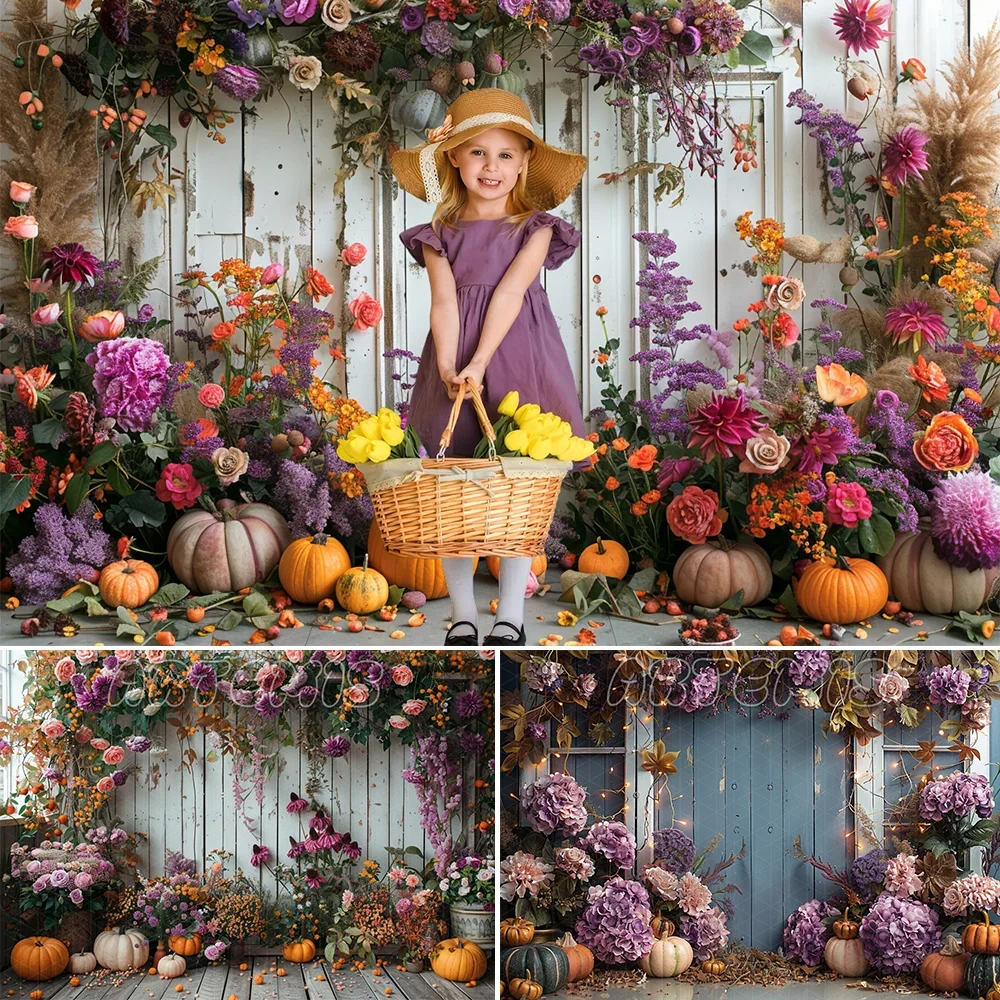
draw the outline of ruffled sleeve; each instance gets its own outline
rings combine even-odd
[[[434,231],[430,224],[424,224],[409,228],[400,234],[400,238],[403,244],[419,265],[426,266],[424,257],[425,247],[429,247],[442,255],[446,253],[438,235]]]
[[[551,227],[552,235],[544,266],[548,270],[556,269],[571,257],[581,241],[581,233],[565,220],[549,213],[539,212],[525,224],[525,239],[540,228]]]

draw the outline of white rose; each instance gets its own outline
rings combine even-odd
[[[348,0],[324,0],[321,9],[321,20],[334,31],[341,32],[351,23],[352,12]]]
[[[150,717],[156,714],[162,706],[161,700],[156,702],[152,702],[143,709],[144,715]]]
[[[323,76],[322,63],[316,56],[298,56],[289,59],[289,80],[300,90],[315,90]]]

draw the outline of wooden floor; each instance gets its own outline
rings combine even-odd
[[[168,980],[138,972],[129,976],[101,969],[80,978],[80,986],[71,986],[68,974],[40,984],[23,980],[9,969],[0,975],[1,995],[21,1000],[26,1000],[32,991],[41,990],[45,1000],[196,1000],[358,1000],[484,1000],[493,993],[492,973],[475,987],[443,980],[430,971],[418,974],[397,971],[395,963],[383,967],[379,977],[370,968],[362,972],[343,970],[334,972],[324,960],[300,965],[271,956],[246,958],[247,970],[241,971],[238,966],[218,965],[195,969],[176,979]],[[274,971],[280,967],[286,970],[286,976],[278,977]],[[265,979],[259,986],[253,982],[258,973]]]

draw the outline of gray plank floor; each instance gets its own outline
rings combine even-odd
[[[571,609],[569,605],[559,603],[557,591],[527,600],[525,627],[528,645],[537,645],[539,640],[553,633],[562,637],[562,642],[574,640],[581,627],[590,627],[599,646],[610,648],[679,646],[678,621],[664,614],[644,615],[641,622],[613,618],[603,614],[586,615],[573,626],[557,625],[558,612]],[[390,624],[372,619],[368,623],[378,629],[352,633],[347,630],[346,621],[335,623],[333,628],[320,628],[314,624],[319,615],[314,608],[298,608],[297,615],[305,627],[284,629],[271,646],[323,648],[345,646],[359,648],[378,646],[435,647],[441,644],[450,619],[450,601],[446,598],[425,604],[426,625],[408,628],[406,611]],[[949,621],[935,616],[921,614],[922,626],[905,626],[876,615],[863,637],[856,634],[857,625],[849,629],[838,645],[865,648],[900,645],[945,647],[969,645],[958,633],[941,631]],[[29,639],[20,633],[21,620],[29,609],[22,608],[15,613],[0,609],[0,644],[8,646],[70,648],[90,646],[98,642],[110,648],[124,643],[115,636],[118,619],[82,619],[85,628],[73,640],[57,636],[48,631]],[[743,618],[735,621],[741,632],[738,646],[757,647],[777,637],[784,622]],[[496,582],[481,574],[476,577],[475,588],[482,638],[492,625],[489,602],[497,596]],[[210,646],[213,639],[225,640],[235,646],[245,645],[254,628],[248,624],[202,637],[194,634],[182,643],[186,646]],[[1000,645],[1000,628],[988,645]],[[389,637],[396,629],[404,634],[399,640]],[[921,630],[929,633],[928,640],[918,640]]]
[[[602,1000],[635,1000],[646,997],[654,997],[658,1000],[847,1000],[851,998],[858,1000],[886,989],[873,982],[871,990],[858,986],[859,980],[837,980],[798,982],[780,986],[757,986],[718,984],[688,984],[669,979],[650,979],[634,988],[612,986],[602,991],[590,990],[583,983],[571,992],[565,991],[546,995],[546,1000],[578,1000],[585,997],[593,997]],[[907,990],[885,991],[886,996],[902,992],[909,996],[945,996],[940,993],[920,993]]]

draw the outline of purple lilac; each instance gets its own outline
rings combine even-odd
[[[280,462],[277,472],[277,480],[272,495],[273,504],[288,520],[293,539],[324,531],[330,516],[330,490],[327,480],[322,480],[305,465],[286,458]]]
[[[836,159],[842,164],[852,154],[854,146],[863,144],[857,127],[832,109],[826,109],[802,88],[789,94],[787,107],[799,107],[802,113],[796,124],[803,124],[812,129],[808,134],[817,140],[826,164],[827,173],[832,187],[841,187],[844,181],[841,166],[830,166],[830,161]]]
[[[403,771],[404,780],[414,785],[417,795],[422,826],[433,849],[437,875],[443,875],[453,856],[453,840],[451,832],[451,821],[456,812],[461,809],[463,798],[462,756],[451,749],[447,737],[431,735],[420,735],[411,749],[411,766]]]

